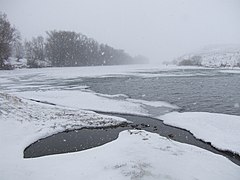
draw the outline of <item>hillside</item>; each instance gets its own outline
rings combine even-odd
[[[227,45],[224,45],[220,46],[214,46],[206,47],[196,52],[188,54],[186,54],[174,60],[174,64],[181,65],[199,66],[214,67],[240,67],[240,45],[231,45],[225,46]]]

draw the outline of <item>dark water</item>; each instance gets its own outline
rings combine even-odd
[[[166,101],[181,107],[183,111],[220,113],[236,115],[240,115],[240,110],[239,106],[240,102],[240,74],[227,74],[218,72],[214,70],[185,70],[184,74],[188,74],[192,73],[197,74],[203,74],[194,76],[166,77],[145,78],[137,77],[125,77],[117,78],[113,77],[109,78],[84,79],[84,84],[90,87],[93,91],[105,94],[125,94],[135,99],[140,99],[156,101]]]
[[[102,145],[112,141],[116,139],[121,131],[126,130],[133,129],[144,130],[155,133],[173,140],[184,143],[193,145],[210,151],[214,153],[222,155],[226,157],[236,164],[240,166],[240,156],[227,151],[222,151],[217,149],[213,147],[209,144],[197,139],[189,132],[185,130],[164,124],[163,122],[153,118],[130,115],[116,114],[110,114],[117,116],[125,118],[134,123],[130,124],[124,124],[118,127],[94,128],[83,128],[83,129],[66,132],[59,133],[46,138],[40,140],[31,145],[25,149],[24,154],[24,158],[31,158],[49,155],[80,151],[88,149]]]

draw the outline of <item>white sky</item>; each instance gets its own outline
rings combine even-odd
[[[45,35],[45,31],[50,30],[71,30],[85,34],[101,43],[106,43],[116,48],[123,49],[132,55],[141,54],[147,56],[153,62],[159,62],[170,59],[208,45],[217,44],[240,44],[240,0],[0,0],[0,11],[6,13],[10,21],[21,33],[23,37],[29,39],[34,36],[41,35]]]

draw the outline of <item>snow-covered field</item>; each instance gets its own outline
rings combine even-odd
[[[192,131],[196,137],[209,141],[218,148],[227,149],[239,153],[239,128],[239,117],[235,116],[214,114],[192,113],[183,114],[173,113],[161,116],[169,111],[179,108],[166,102],[131,99],[125,95],[109,95],[99,94],[80,86],[77,90],[55,87],[51,84],[46,85],[48,81],[59,80],[67,78],[80,79],[86,77],[125,76],[134,76],[149,77],[149,73],[144,72],[171,71],[174,67],[162,67],[119,66],[111,67],[53,68],[30,70],[0,71],[0,78],[2,90],[0,94],[0,138],[2,145],[0,152],[0,179],[68,179],[72,178],[85,179],[188,179],[240,179],[240,168],[224,157],[190,145],[183,144],[143,131],[123,131],[117,140],[100,147],[80,152],[49,156],[33,159],[23,159],[23,152],[26,147],[38,139],[69,129],[77,129],[88,126],[92,127],[117,125],[127,120],[121,118],[101,115],[88,110],[94,110],[110,112],[115,112],[155,116],[149,112],[149,108],[159,108],[158,117],[169,123]],[[57,104],[56,106],[32,101],[30,99]],[[229,118],[232,124],[229,126]]]

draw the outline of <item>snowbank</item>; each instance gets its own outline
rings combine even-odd
[[[0,149],[0,154],[3,155],[4,148],[8,147],[8,143],[11,143],[9,138],[16,138],[14,142],[18,145],[20,145],[16,142],[21,141],[21,147],[19,147],[22,155],[24,149],[29,145],[35,141],[41,138],[60,132],[67,130],[79,129],[83,127],[96,127],[115,126],[127,122],[125,119],[117,117],[112,116],[102,115],[89,111],[78,110],[74,110],[46,105],[42,105],[38,103],[30,102],[8,94],[0,93],[0,122],[1,142],[5,142],[5,146]],[[11,152],[11,149],[5,152]],[[18,135],[14,137],[17,133]]]
[[[197,138],[202,140],[206,142],[210,142],[215,147],[219,149],[231,151],[240,155],[240,117],[238,116],[222,114],[211,113],[203,112],[187,112],[183,113],[173,112],[159,117],[159,119],[163,120],[165,124],[167,124],[185,129],[190,131]]]
[[[45,102],[53,103],[62,106],[80,109],[94,110],[98,111],[111,112],[123,113],[128,114],[145,115],[152,116],[149,112],[150,107],[153,108],[165,108],[163,112],[159,112],[159,114],[167,112],[167,110],[178,109],[178,107],[166,102],[158,101],[148,101],[132,99],[129,98],[125,95],[107,95],[91,92],[93,91],[86,91],[64,90],[54,90],[50,91],[32,91],[18,92],[12,93],[18,96],[29,99],[32,99]]]

